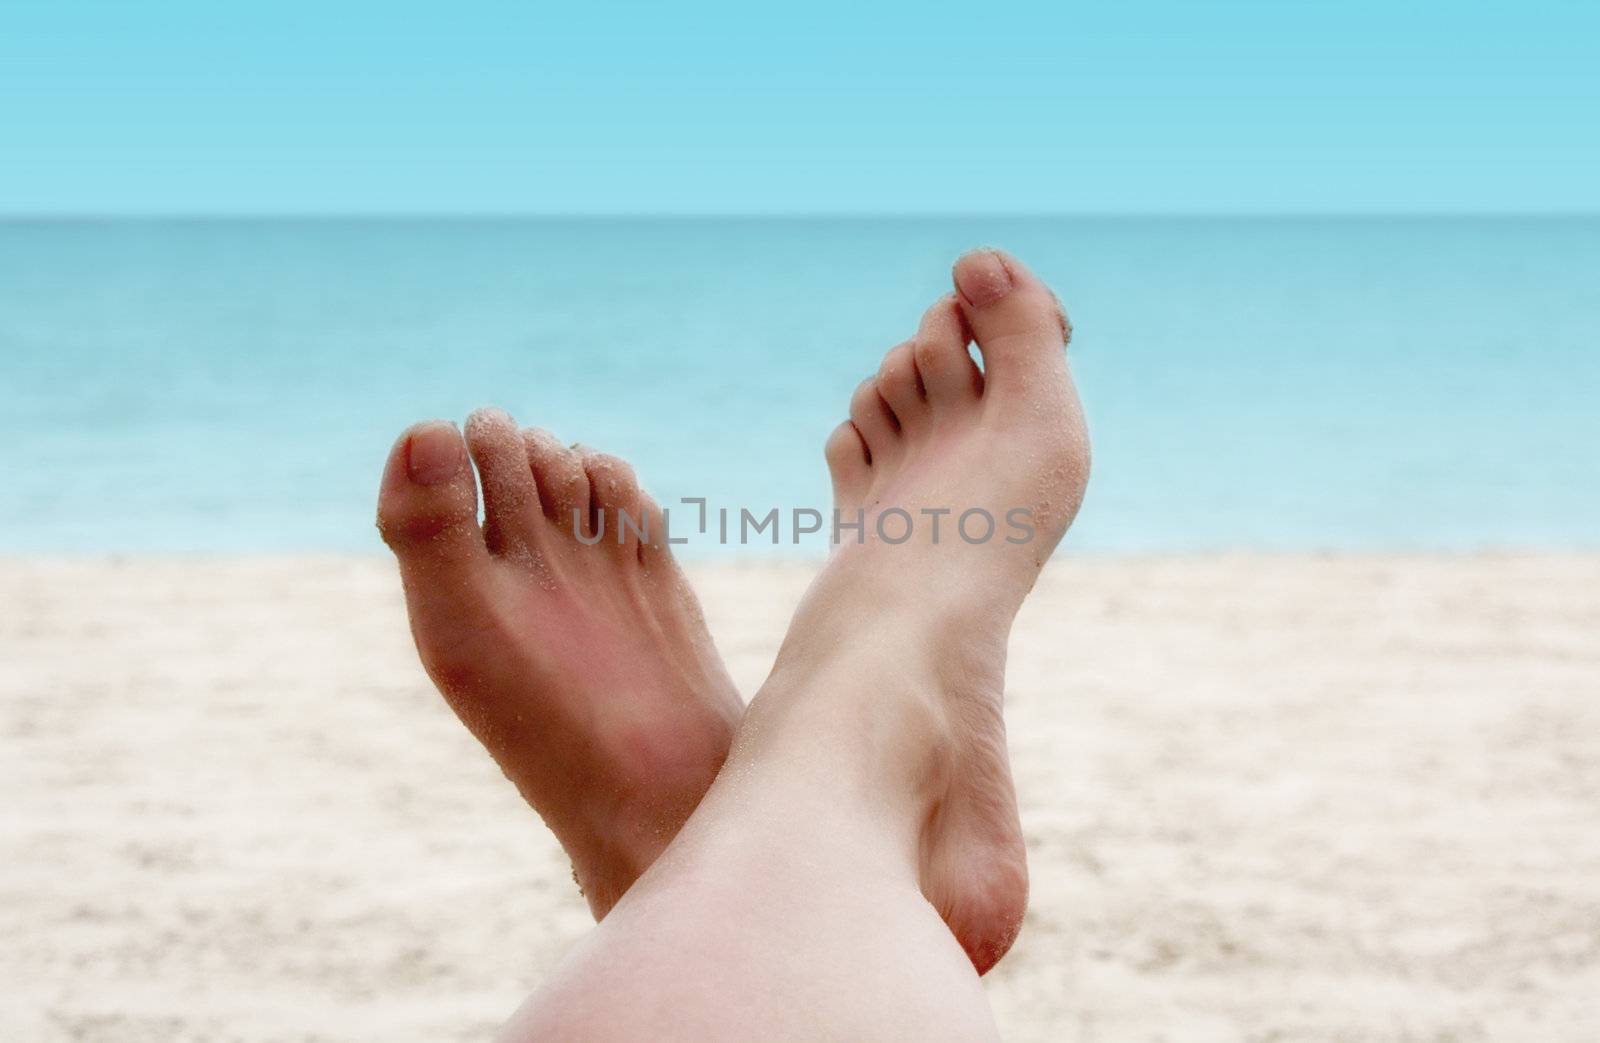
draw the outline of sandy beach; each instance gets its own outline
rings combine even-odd
[[[1013,1041],[1590,1041],[1600,1036],[1600,554],[1448,557],[1213,556],[1061,560],[1046,573],[1012,640],[1007,711],[1034,882],[1031,912],[1018,946],[987,981],[1004,1036]],[[377,557],[0,562],[0,790],[0,1038],[19,1041],[440,1041],[485,1039],[590,923],[559,849],[432,690],[412,653],[392,564]],[[716,637],[746,695],[758,687],[810,567],[728,564],[693,568]]]

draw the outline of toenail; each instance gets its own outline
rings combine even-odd
[[[414,432],[408,441],[406,463],[408,478],[421,485],[435,485],[443,482],[457,475],[465,461],[460,439],[452,425],[440,422],[422,427]]]
[[[1010,292],[1012,285],[1011,274],[996,251],[990,250],[978,250],[967,254],[958,260],[955,271],[955,278],[958,290],[967,303],[975,307],[985,307],[1002,299]]]

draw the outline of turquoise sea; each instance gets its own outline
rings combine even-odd
[[[380,464],[395,434],[414,418],[460,418],[481,402],[630,459],[660,499],[699,495],[731,507],[828,506],[820,447],[855,385],[948,284],[948,264],[961,249],[986,242],[1011,248],[1059,289],[1078,330],[1072,352],[1095,443],[1095,479],[1071,544],[1089,550],[1600,547],[1600,218],[1598,219],[633,219],[30,221],[0,223],[0,431],[12,459],[0,491],[0,554],[378,550],[370,513]]]

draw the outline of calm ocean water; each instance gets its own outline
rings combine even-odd
[[[379,466],[396,432],[418,417],[462,418],[477,403],[501,404],[522,420],[630,458],[658,497],[704,496],[727,506],[828,506],[820,446],[854,386],[948,284],[949,260],[968,245],[996,242],[1017,252],[1060,290],[1079,332],[1072,351],[1095,442],[1095,480],[1071,545],[1099,549],[1600,547],[1600,219],[1299,219],[705,220],[15,222],[0,224],[0,426],[13,457],[0,496],[0,553],[377,550],[370,514]]]

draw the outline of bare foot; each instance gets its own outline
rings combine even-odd
[[[881,699],[897,704],[884,731],[902,750],[911,750],[909,780],[927,803],[918,841],[921,886],[982,973],[998,961],[1016,938],[1026,905],[1027,872],[1002,718],[1005,648],[1012,620],[1042,566],[1077,512],[1089,473],[1089,441],[1065,359],[1066,320],[1054,295],[1018,262],[993,250],[963,255],[954,268],[956,292],[929,308],[914,339],[889,350],[877,373],[856,391],[847,420],[832,435],[826,448],[838,507],[849,524],[859,510],[866,524],[860,539],[849,529],[798,611],[773,676],[816,676],[819,671],[870,677]],[[985,360],[982,374],[966,350],[975,339]],[[894,763],[886,746],[878,747],[878,764]],[[760,696],[751,706],[751,719],[764,718]]]
[[[465,443],[452,424],[422,423],[405,432],[390,455],[380,491],[378,527],[399,560],[413,634],[424,665],[449,703],[558,837],[573,862],[574,875],[597,919],[603,916],[676,834],[712,782],[727,752],[743,707],[706,630],[699,605],[666,547],[659,509],[638,487],[630,467],[614,457],[562,447],[543,430],[520,431],[503,411],[479,411],[468,420]],[[574,509],[592,538],[595,514],[603,511],[608,528],[600,542],[588,546],[574,535]],[[647,520],[648,543],[629,530],[616,540],[617,511]],[[486,521],[480,530],[468,445],[483,485]]]

